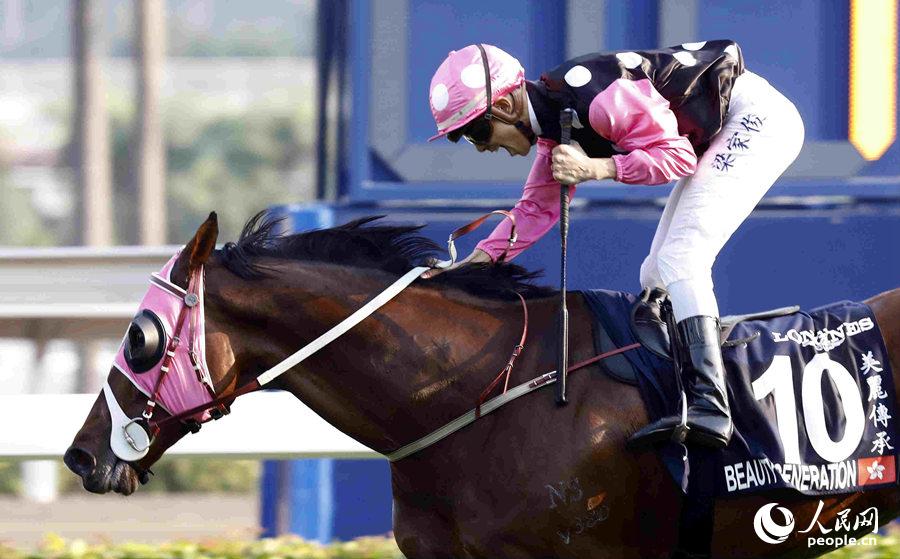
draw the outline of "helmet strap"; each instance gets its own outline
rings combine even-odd
[[[489,65],[487,55],[483,45],[479,43],[477,46],[480,52],[482,59],[485,76],[486,98],[486,111],[484,117],[486,119],[492,118],[492,98],[491,81]]]
[[[487,54],[482,44],[478,43],[477,46],[481,54],[485,76],[486,98],[486,111],[483,117],[488,120],[494,118],[508,124],[512,124],[503,119],[498,117],[492,113],[492,96],[490,72]],[[521,133],[532,146],[536,143],[536,136],[530,128],[520,121],[514,123],[515,128]]]
[[[525,125],[522,121],[515,121],[515,128],[521,133],[522,133],[532,146],[535,145],[537,138],[533,131],[530,127]]]

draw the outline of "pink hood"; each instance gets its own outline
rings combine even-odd
[[[213,401],[212,384],[206,361],[205,350],[204,303],[204,274],[201,270],[197,287],[198,305],[189,311],[195,314],[192,328],[190,316],[186,318],[182,330],[182,340],[177,348],[168,373],[162,383],[158,403],[170,414],[174,415],[190,408]],[[166,345],[172,338],[186,292],[171,281],[170,274],[179,254],[172,257],[158,273],[153,274],[149,289],[141,302],[139,310],[152,310],[163,323],[166,333]],[[149,370],[142,373],[134,373],[127,363],[124,355],[125,339],[114,359],[114,365],[144,394],[151,398],[161,371],[162,360]],[[200,371],[195,373],[188,351],[189,347],[193,349]],[[195,418],[202,421],[209,417],[209,411],[204,411]],[[158,284],[153,280],[161,280]]]

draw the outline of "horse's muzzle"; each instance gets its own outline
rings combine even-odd
[[[139,483],[146,483],[147,479],[141,479],[137,472],[129,463],[115,459],[111,465],[98,465],[98,461],[91,453],[77,446],[71,446],[64,455],[64,462],[69,469],[81,478],[83,487],[93,493],[103,494],[113,491],[125,495],[129,495],[137,489]]]

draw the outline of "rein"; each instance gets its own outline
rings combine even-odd
[[[522,304],[524,317],[522,334],[519,342],[515,347],[509,359],[504,367],[497,376],[481,394],[478,399],[475,410],[476,419],[481,417],[481,407],[487,397],[490,393],[497,385],[501,379],[505,377],[503,393],[506,394],[510,375],[516,359],[523,349],[527,337],[528,323],[528,311],[526,302],[519,292],[515,292]]]

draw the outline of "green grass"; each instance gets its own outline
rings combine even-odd
[[[58,536],[50,534],[38,549],[29,551],[17,550],[0,545],[0,559],[239,559],[399,559],[403,557],[392,538],[376,537],[359,538],[353,541],[323,545],[303,540],[297,537],[286,537],[248,541],[236,541],[222,540],[198,542],[176,542],[161,544],[128,543],[113,545],[91,545],[78,539],[68,541]]]
[[[92,545],[78,539],[68,541],[51,533],[37,549],[28,551],[18,550],[0,545],[0,559],[341,559],[404,559],[392,538],[376,537],[360,538],[352,541],[322,545],[295,537],[283,537],[248,541],[232,540],[213,540],[197,542],[176,542],[161,544],[128,543],[113,545],[104,544]],[[844,548],[827,555],[827,559],[892,559],[900,557],[900,538],[894,530],[890,535],[878,537],[878,544],[874,546]]]

